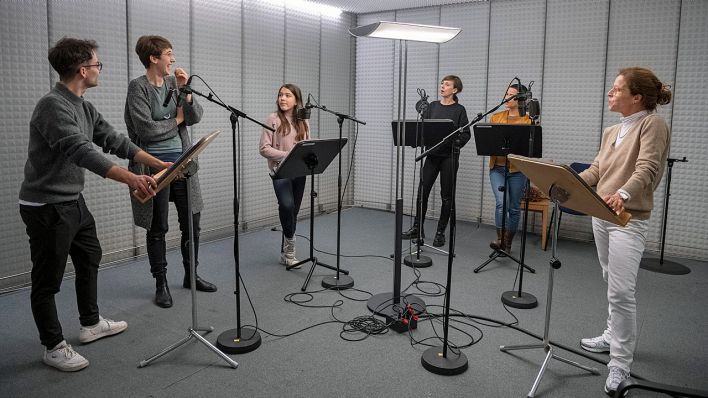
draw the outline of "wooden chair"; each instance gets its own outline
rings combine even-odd
[[[529,204],[528,211],[534,212],[538,212],[542,214],[542,227],[541,231],[542,236],[541,243],[542,249],[545,251],[547,248],[547,243],[548,227],[550,219],[550,200],[547,198],[541,198],[538,200],[530,201]],[[521,200],[521,210],[525,209],[525,200]]]

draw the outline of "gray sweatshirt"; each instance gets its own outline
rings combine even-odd
[[[139,150],[126,136],[119,133],[107,122],[91,103],[77,96],[61,83],[57,83],[53,89],[38,101],[30,121],[30,133],[27,159],[24,170],[24,177],[19,194],[20,200],[39,203],[58,203],[77,199],[84,187],[84,168],[105,178],[108,170],[115,164],[94,148],[93,144],[99,145],[105,153],[110,153],[125,159],[132,159]]]

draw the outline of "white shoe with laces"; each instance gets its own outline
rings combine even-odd
[[[83,325],[80,329],[79,340],[82,343],[88,343],[98,339],[120,333],[127,329],[128,324],[124,321],[115,321],[99,316],[99,321],[96,325],[84,327]]]
[[[591,338],[585,338],[581,339],[580,344],[581,348],[587,351],[599,353],[610,352],[610,343],[606,341],[602,335],[597,337]]]
[[[296,240],[294,236],[292,239],[286,238],[284,240],[283,246],[280,258],[280,264],[287,266],[290,266],[297,263],[298,261],[295,256],[295,250],[296,252],[295,246]]]
[[[78,371],[85,368],[89,365],[89,361],[78,353],[72,349],[71,345],[68,345],[64,339],[62,342],[61,342],[51,349],[45,349],[43,357],[43,362],[48,365],[53,367],[61,371],[69,372]]]
[[[604,388],[605,393],[613,397],[620,383],[630,378],[630,373],[616,366],[609,366],[609,372]]]

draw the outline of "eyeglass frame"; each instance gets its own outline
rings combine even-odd
[[[77,71],[78,74],[80,70],[80,68],[85,67],[87,68],[92,67],[98,67],[99,72],[101,72],[102,71],[103,63],[99,61],[97,64],[84,65],[80,65],[78,70]]]

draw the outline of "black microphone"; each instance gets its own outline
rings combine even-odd
[[[523,117],[527,114],[527,100],[531,98],[531,93],[532,92],[528,91],[527,92],[519,94],[519,96],[517,99],[518,107],[519,111],[519,115]]]
[[[310,101],[311,95],[312,94],[308,93],[307,101],[305,105],[305,109],[309,109],[308,110],[314,107],[311,103]]]
[[[297,108],[295,114],[297,120],[303,120],[310,119],[311,115],[311,110],[313,106],[310,101],[310,99],[311,95],[308,93],[307,101],[304,107],[305,108]]]
[[[417,102],[415,106],[415,108],[418,113],[422,113],[426,111],[428,107],[429,104],[427,100],[429,97],[426,93],[424,89],[423,89],[418,88],[417,91],[421,98]]]
[[[186,94],[191,93],[191,89],[190,85],[192,80],[193,75],[188,78],[188,79],[185,85],[180,88],[179,89],[180,93],[177,98],[176,102],[176,106],[178,107],[182,104],[181,103],[185,98]]]
[[[528,110],[529,117],[534,120],[538,118],[539,117],[541,112],[540,108],[540,104],[538,100],[539,99],[531,98],[528,102],[527,106]]]
[[[175,91],[175,89],[169,88],[166,96],[164,101],[163,102],[162,106],[165,107],[167,107],[168,106],[171,99],[174,91]]]

